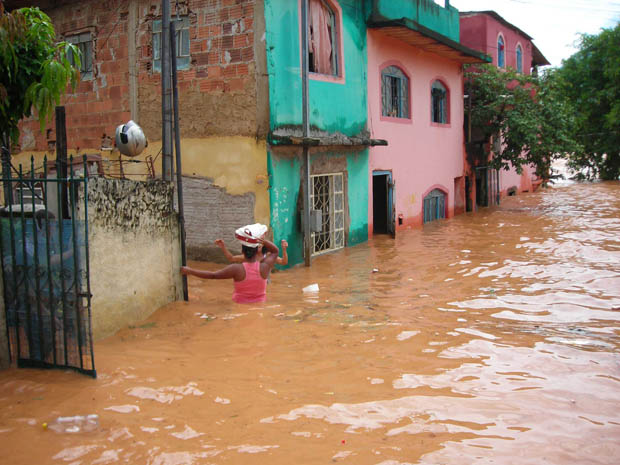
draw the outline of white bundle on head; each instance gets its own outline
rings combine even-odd
[[[258,239],[261,239],[267,231],[267,226],[259,223],[254,223],[256,224],[247,225],[237,229],[235,232],[235,237],[245,246],[254,248],[259,246]]]

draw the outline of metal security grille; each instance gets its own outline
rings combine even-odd
[[[311,176],[311,184],[312,188],[310,200],[314,210],[320,210],[322,220],[321,227],[321,231],[312,233],[313,255],[337,249],[343,248],[345,244],[344,223],[344,186],[342,173],[319,175]]]
[[[476,187],[477,191],[476,196],[478,206],[486,207],[500,204],[500,181],[499,170],[494,169],[487,167],[479,167],[475,169],[476,181]]]
[[[48,163],[45,159],[42,173],[36,175],[33,160],[29,175],[24,175],[20,165],[17,177],[2,178],[3,183],[13,200],[0,210],[0,251],[7,329],[11,357],[20,367],[69,368],[96,377],[91,326],[91,300],[89,274],[88,243],[87,177],[74,177],[72,159],[70,175],[65,178],[57,175],[61,172],[59,163],[54,174],[48,172]]]
[[[424,223],[425,223],[445,218],[445,195],[442,191],[438,189],[433,189],[424,199]]]

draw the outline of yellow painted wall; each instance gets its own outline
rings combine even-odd
[[[210,178],[218,186],[224,189],[231,195],[240,195],[250,192],[255,193],[256,201],[254,215],[256,221],[268,225],[270,220],[266,141],[242,136],[214,137],[181,139],[181,147],[183,175]],[[141,155],[133,159],[123,156],[123,168],[127,178],[138,181],[146,179],[147,169],[144,162],[149,155],[153,158],[156,175],[161,176],[161,140],[150,143]],[[118,161],[119,154],[117,150],[103,151],[99,148],[81,148],[79,154],[72,150],[68,150],[68,156],[78,157],[84,154],[100,154],[103,160],[103,165],[106,173],[119,171]],[[56,156],[54,151],[42,152],[25,151],[12,157],[13,166],[23,165],[24,172],[29,172],[31,156],[34,156],[36,169],[42,166],[45,154],[51,160],[55,160]],[[133,163],[129,160],[138,160],[142,163]]]

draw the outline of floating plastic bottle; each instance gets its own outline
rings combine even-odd
[[[92,415],[82,416],[83,415],[75,416],[59,417],[49,424],[43,422],[43,429],[51,429],[59,433],[76,433],[93,431],[99,427],[99,417],[95,414],[90,414]]]

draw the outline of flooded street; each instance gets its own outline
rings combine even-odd
[[[314,259],[312,268],[298,267],[271,275],[266,305],[246,306],[231,303],[232,282],[190,279],[190,303],[178,302],[157,311],[152,317],[95,344],[96,380],[72,372],[17,369],[0,372],[0,440],[3,464],[138,464],[161,465],[206,464],[323,464],[337,462],[359,465],[449,464],[617,464],[620,449],[620,182],[565,186],[505,199],[500,206],[398,234],[396,240],[379,235],[367,243]],[[92,432],[58,434],[41,426],[59,415],[99,414],[101,427]],[[319,293],[303,293],[301,288],[318,283]],[[197,263],[198,268],[217,269],[221,265]]]

